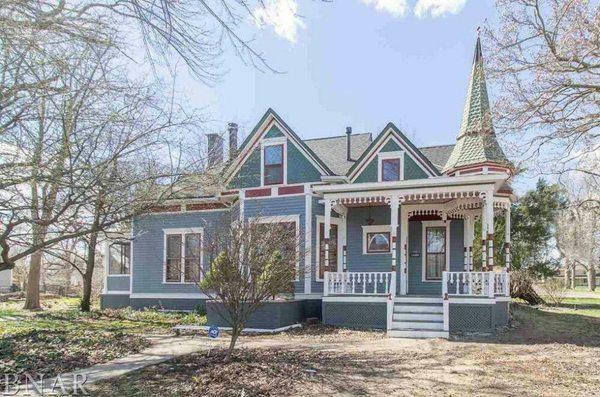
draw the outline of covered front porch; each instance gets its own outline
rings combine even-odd
[[[321,189],[325,210],[320,245],[319,268],[323,278],[323,302],[368,302],[386,304],[387,328],[393,327],[394,307],[401,302],[415,302],[416,297],[431,298],[430,302],[438,302],[443,306],[444,330],[450,327],[450,304],[494,304],[499,300],[506,301],[509,296],[510,237],[510,194],[504,194],[501,189],[506,178],[506,174],[471,177],[445,177],[416,181],[387,182],[374,184],[353,184],[328,186]],[[503,267],[494,265],[494,216],[504,216],[506,220]],[[482,225],[481,239],[482,243],[481,266],[475,272],[474,261],[475,222],[479,218]]]

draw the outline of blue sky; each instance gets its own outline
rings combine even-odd
[[[272,27],[266,26],[256,34],[255,46],[265,54],[271,66],[284,73],[262,72],[244,64],[231,51],[225,55],[223,64],[227,67],[219,81],[209,88],[191,79],[185,79],[186,92],[192,104],[205,110],[214,121],[214,128],[224,127],[227,121],[237,121],[245,132],[252,128],[268,107],[273,107],[300,136],[307,138],[343,134],[346,126],[352,126],[354,131],[379,133],[388,121],[394,122],[419,145],[452,144],[459,127],[476,36],[476,27],[495,14],[492,0],[469,0],[458,13],[434,17],[430,15],[420,18],[414,15],[415,0],[408,0],[410,8],[403,17],[378,9],[362,0],[338,0],[330,3],[308,0],[299,0],[297,12],[304,27],[298,27],[294,43],[276,33]]]
[[[218,132],[223,132],[228,121],[238,121],[243,137],[251,130],[268,107],[273,107],[302,138],[342,135],[346,126],[352,126],[354,131],[378,134],[389,121],[393,122],[419,146],[453,143],[459,128],[476,38],[476,28],[487,20],[493,23],[496,16],[493,0],[337,0],[330,2],[307,0],[274,0],[265,2],[275,7],[265,14],[262,27],[254,32],[254,47],[263,52],[271,66],[283,73],[262,72],[245,64],[230,51],[222,59],[227,68],[218,82],[210,87],[185,76],[178,82],[194,106],[202,108],[212,121],[208,128]],[[489,87],[492,101],[494,97],[493,87]]]

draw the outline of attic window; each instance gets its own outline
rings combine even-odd
[[[384,152],[378,154],[378,163],[379,167],[378,174],[378,181],[382,182],[395,181],[400,181],[404,179],[403,165],[404,163],[404,151],[395,151],[393,152]]]
[[[382,177],[382,181],[396,181],[400,180],[400,158],[394,159],[386,159],[382,160],[382,168],[381,173]]]
[[[264,167],[263,171],[264,179],[264,185],[284,184],[284,145],[282,144],[264,146]]]

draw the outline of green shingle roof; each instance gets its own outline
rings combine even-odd
[[[506,166],[510,164],[498,143],[493,127],[491,111],[485,77],[481,43],[479,37],[477,39],[473,63],[462,121],[456,144],[444,168],[445,172],[461,167],[487,162],[493,162]]]

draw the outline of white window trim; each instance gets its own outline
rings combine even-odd
[[[261,142],[260,150],[261,160],[261,187],[275,187],[280,186],[287,185],[287,139],[284,135],[284,137],[264,138]],[[282,151],[283,161],[283,184],[273,184],[265,185],[264,180],[264,151],[265,147],[272,146],[276,145],[282,145],[283,147]]]
[[[383,160],[399,159],[399,179],[400,181],[404,180],[404,151],[394,151],[392,152],[382,152],[378,153],[378,181],[382,183],[383,179],[382,166]]]
[[[450,220],[445,221],[422,221],[422,249],[421,253],[422,261],[422,282],[433,283],[440,283],[443,281],[441,279],[437,280],[430,280],[426,279],[426,227],[444,227],[446,228],[445,263],[445,267],[444,271],[449,271],[450,259]]]
[[[204,233],[202,227],[191,227],[189,228],[179,228],[163,229],[163,279],[161,283],[171,285],[196,285],[196,282],[186,282],[184,277],[185,269],[185,234],[200,234],[200,266],[202,269],[204,257],[203,244]],[[180,235],[182,239],[181,250],[181,258],[180,281],[166,281],[167,267],[166,259],[167,247],[167,235]],[[199,276],[202,277],[201,271]]]
[[[362,230],[363,236],[362,240],[363,244],[362,243],[363,249],[363,255],[391,255],[392,242],[391,239],[391,225],[370,225],[368,226],[362,226]],[[367,244],[368,246],[367,235],[369,233],[390,233],[390,240],[389,242],[390,246],[390,250],[387,252],[367,252]]]
[[[295,275],[294,282],[300,281],[299,274],[300,262],[299,243],[298,239],[300,232],[299,215],[286,215],[282,216],[276,216],[252,217],[248,220],[255,221],[258,223],[283,223],[294,222],[296,226],[296,241],[297,239],[296,248],[296,252]]]
[[[325,217],[322,215],[316,215],[316,259],[315,261],[316,265],[316,271],[315,280],[318,282],[322,282],[325,280],[323,278],[319,278],[320,270],[320,225],[321,223],[325,224]],[[338,246],[337,259],[337,272],[342,272],[342,259],[343,254],[342,237],[344,223],[341,218],[337,218],[331,217],[331,225],[338,225],[337,248]]]

